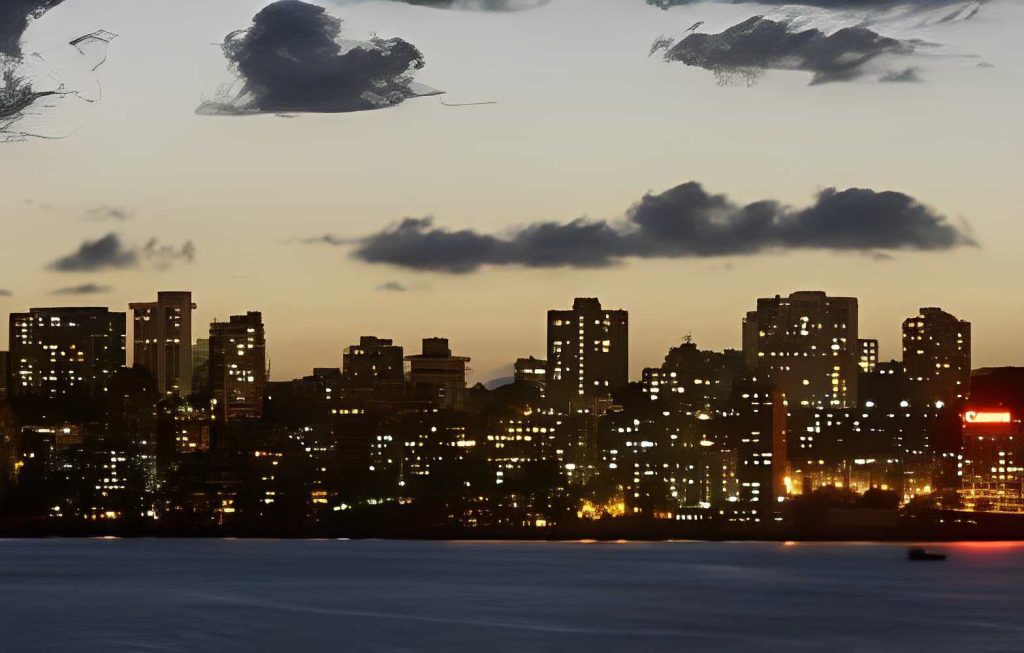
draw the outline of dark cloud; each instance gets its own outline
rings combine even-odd
[[[113,289],[111,287],[94,283],[86,283],[79,285],[64,287],[55,290],[50,294],[59,295],[85,295],[100,294],[108,292]]]
[[[816,29],[792,31],[790,23],[759,17],[753,17],[718,34],[693,33],[674,45],[666,48],[665,61],[675,61],[713,71],[722,83],[737,77],[752,81],[765,69],[802,70],[814,73],[812,84],[850,80],[869,74],[868,65],[885,56],[903,57],[914,53],[915,44],[886,37],[864,27],[843,28],[830,35]]]
[[[976,2],[966,2],[962,0],[789,0],[788,2],[780,0],[725,0],[736,4],[748,2],[776,5],[789,4],[800,5],[830,9],[889,9],[895,6],[918,6],[937,7],[949,5],[969,5],[974,6],[982,4],[985,0],[980,0]],[[647,0],[648,4],[667,9],[677,6],[693,5],[707,0]]]
[[[117,234],[112,232],[96,240],[83,242],[76,251],[52,262],[48,267],[53,270],[64,272],[90,272],[113,269],[123,269],[137,267],[143,260],[161,269],[175,262],[193,262],[195,257],[195,246],[190,240],[180,246],[163,245],[156,239],[151,239],[142,247],[127,246]]]
[[[408,288],[402,284],[398,282],[393,281],[389,281],[381,285],[376,288],[380,291],[387,292],[407,292]]]
[[[396,105],[407,99],[435,92],[415,85],[413,75],[424,66],[424,57],[417,48],[400,38],[385,39],[374,37],[369,41],[343,46],[339,43],[342,21],[332,16],[323,8],[296,0],[279,0],[257,13],[250,28],[228,34],[222,49],[239,79],[240,90],[220,101],[206,102],[197,111],[207,114],[237,114],[271,112],[346,112],[375,109]]]
[[[21,39],[30,21],[39,17],[47,11],[60,4],[64,0],[0,0],[0,54],[16,59],[21,57]]]
[[[425,6],[434,8],[491,11],[516,11],[535,8],[548,3],[550,0],[394,0],[394,1],[417,6]]]
[[[91,209],[87,212],[87,216],[91,219],[96,220],[109,220],[122,222],[129,220],[135,216],[134,211],[122,207],[110,206],[99,206]]]
[[[14,295],[11,291],[4,289],[0,289],[0,297],[10,297]]]
[[[567,223],[539,222],[500,236],[469,230],[450,230],[436,226],[431,218],[406,219],[382,231],[349,243],[355,244],[352,256],[367,262],[453,273],[467,273],[485,265],[516,265],[541,268],[554,267],[598,268],[613,265],[627,258],[676,258],[749,255],[780,250],[830,250],[862,253],[899,250],[936,251],[977,244],[965,228],[952,223],[949,219],[905,194],[890,191],[878,192],[869,189],[823,190],[811,206],[795,210],[770,199],[740,206],[723,195],[711,195],[699,184],[691,181],[660,194],[648,194],[617,223],[579,219]]]

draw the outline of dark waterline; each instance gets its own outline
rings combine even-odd
[[[1020,611],[1024,601],[1024,543],[941,544],[930,547],[950,554],[942,563],[907,562],[905,546],[886,544],[419,542],[307,540],[46,540],[0,540],[0,651],[552,651],[912,651],[916,650],[1019,651],[1024,634]]]

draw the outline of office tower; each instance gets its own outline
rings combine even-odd
[[[206,395],[211,392],[210,381],[210,369],[209,365],[210,357],[210,341],[207,337],[196,340],[192,348],[192,393],[199,395]]]
[[[878,339],[859,339],[858,343],[860,355],[859,356],[859,365],[862,372],[867,373],[871,373],[875,371],[879,361]]]
[[[515,361],[514,366],[514,381],[518,383],[527,383],[537,388],[540,392],[541,396],[544,396],[546,381],[548,362],[531,356],[527,358],[520,358]]]
[[[404,369],[404,349],[400,346],[394,345],[391,339],[383,339],[370,336],[362,336],[358,345],[345,348],[343,356],[342,383],[347,395],[362,394],[384,399],[395,399],[401,397],[404,391],[405,376]]]
[[[238,419],[258,419],[262,417],[265,390],[267,379],[265,329],[260,312],[251,311],[246,314],[231,316],[227,322],[212,322],[210,329],[210,375],[213,398],[216,403],[214,411],[219,420],[228,421]]]
[[[190,292],[158,292],[157,301],[131,303],[134,330],[133,339],[134,364],[150,371],[156,377],[158,390],[161,395],[174,394],[187,397],[192,391],[193,374],[191,313],[196,307],[192,300]]]
[[[971,366],[971,324],[937,308],[927,307],[921,309],[918,316],[906,319],[903,323],[903,366],[910,385],[913,399],[920,402],[934,403],[939,402],[953,406],[966,402],[970,392]]]
[[[110,312],[107,308],[85,307],[61,307],[57,308],[33,308],[27,313],[10,314],[10,392],[12,396],[37,396],[50,398],[95,396],[103,392],[110,377],[126,363],[125,345],[126,313]]]
[[[860,350],[858,335],[858,304],[856,298],[827,296],[824,292],[805,291],[794,293],[785,298],[778,296],[758,299],[757,310],[748,312],[743,324],[743,350],[749,366],[762,372],[784,395],[790,407],[852,407],[856,405]]]
[[[440,408],[460,409],[464,406],[467,367],[470,358],[453,356],[447,338],[425,338],[422,342],[422,354],[409,356],[405,359],[410,362],[409,387],[412,396],[437,402]]]
[[[597,298],[576,298],[572,310],[550,310],[547,317],[547,344],[548,360],[546,390],[547,396],[556,407],[565,410],[574,399],[603,397],[628,384],[628,313],[624,310],[604,310]]]

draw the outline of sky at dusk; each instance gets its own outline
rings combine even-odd
[[[339,366],[342,349],[367,334],[393,338],[412,354],[423,336],[448,336],[456,353],[472,357],[475,381],[501,376],[515,357],[544,354],[545,310],[570,306],[574,296],[598,296],[606,306],[630,310],[632,371],[655,364],[688,333],[702,348],[739,348],[741,316],[761,297],[813,289],[860,297],[861,337],[879,337],[883,358],[899,357],[899,324],[922,306],[939,306],[973,323],[974,366],[1024,365],[1024,295],[1020,294],[1024,150],[1019,62],[1024,61],[1024,2],[990,0],[969,18],[942,19],[966,3],[928,1],[875,11],[754,3],[694,2],[664,10],[640,0],[558,0],[520,11],[439,9],[383,0],[317,2],[340,20],[343,43],[400,37],[423,53],[414,94],[442,91],[442,95],[394,97],[394,105],[368,111],[196,111],[238,86],[220,45],[229,33],[250,27],[267,0],[67,0],[29,24],[20,48],[36,79],[72,79],[87,99],[67,97],[25,120],[33,136],[0,144],[1,313],[51,305],[105,305],[121,310],[162,290],[193,290],[196,332],[212,319],[263,310],[274,380],[306,375],[313,366]],[[698,20],[700,33],[720,34],[756,15],[827,35],[861,24],[892,41],[900,63],[854,78],[815,84],[815,71],[770,68],[753,78],[724,80],[715,71],[650,52],[656,38],[683,39]],[[829,188],[897,192],[882,198],[914,223],[892,232],[863,214],[865,202],[830,203]],[[658,229],[664,212],[691,211],[696,188],[721,199],[706,202],[682,245]],[[71,40],[101,29],[114,34],[95,73],[67,51]],[[566,225],[596,225],[596,240],[579,239]],[[764,209],[773,227],[755,231],[750,215]],[[822,61],[818,50],[800,59],[809,67]],[[579,261],[579,252],[605,253],[599,260]]]

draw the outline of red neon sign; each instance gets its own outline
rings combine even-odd
[[[977,411],[971,410],[964,413],[963,418],[966,423],[977,424],[1006,424],[1011,423],[1012,419],[1010,411]]]

